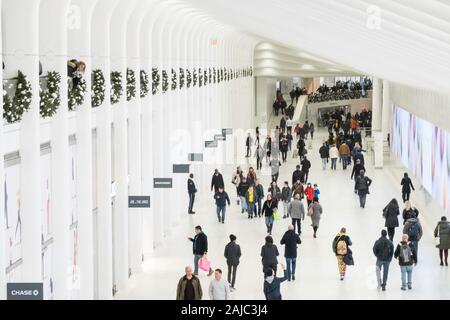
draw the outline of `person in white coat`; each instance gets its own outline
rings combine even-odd
[[[329,151],[329,155],[331,160],[331,169],[334,170],[332,169],[336,170],[337,159],[339,158],[339,151],[336,146],[337,145],[333,144],[330,149]]]
[[[228,282],[222,279],[222,273],[221,269],[216,269],[215,272],[215,277],[211,282],[209,288],[209,295],[211,300],[229,300],[230,298],[230,286]]]

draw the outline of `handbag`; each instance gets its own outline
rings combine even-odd
[[[206,254],[199,260],[199,264],[198,265],[201,270],[205,271],[209,271],[211,268],[211,264],[209,260],[208,261],[207,256]]]
[[[277,209],[276,208],[273,212],[274,221],[280,220],[280,215]]]
[[[438,225],[438,233],[436,237],[434,239],[434,244],[437,248],[440,244],[440,237],[439,233],[440,229]]]
[[[350,266],[354,265],[354,261],[352,253],[352,251],[348,248],[347,254],[343,257],[343,261],[346,265]]]
[[[313,204],[311,204],[308,209],[307,215],[310,216],[312,216],[314,213]]]

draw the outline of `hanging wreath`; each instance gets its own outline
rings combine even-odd
[[[44,118],[53,116],[56,112],[61,102],[60,95],[60,90],[61,76],[58,72],[52,71],[54,72],[48,72],[46,79],[46,88],[44,89],[40,88],[40,115]]]
[[[185,82],[185,75],[184,70],[183,68],[179,68],[179,85],[181,90],[184,86]]]
[[[158,68],[152,68],[152,95],[155,95],[158,91],[160,83],[160,77],[159,73]]]
[[[188,69],[186,69],[186,83],[187,81],[186,85],[188,89],[189,88],[191,87],[192,80],[191,71]]]
[[[199,82],[199,87],[202,87],[203,83],[203,75],[202,70],[203,69],[199,68],[199,75],[198,79],[199,77],[198,84]]]
[[[111,104],[115,104],[119,102],[121,97],[123,93],[122,79],[122,75],[121,72],[116,71],[112,71],[114,72],[111,72],[111,86],[110,93],[111,97],[110,98]]]
[[[68,85],[68,109],[73,112],[76,108],[76,106],[82,105],[84,101],[85,94],[87,91],[87,87],[86,80],[81,76],[77,76],[79,77],[74,77],[72,81],[72,86]]]
[[[174,68],[172,68],[171,71],[171,90],[173,91],[177,89],[177,74]]]
[[[224,74],[225,81],[229,81],[230,80],[228,71],[225,67]]]
[[[215,67],[213,67],[212,78],[213,83],[216,83],[216,71]]]
[[[222,67],[220,70],[220,81],[222,81],[223,83],[224,79],[224,71]]]
[[[31,84],[26,76],[19,70],[18,73],[16,89],[14,95],[15,96],[11,99],[8,94],[3,83],[3,118],[9,123],[13,123],[21,120],[24,113],[29,110],[31,102],[32,95],[32,91]],[[11,83],[8,88],[12,88],[15,86]]]
[[[195,67],[193,70],[193,86],[194,88],[197,84],[198,79],[197,74],[197,70]]]
[[[92,71],[91,76],[92,80],[91,89],[91,106],[92,108],[99,107],[103,102],[105,98],[105,92],[106,88],[104,75],[100,69],[96,69]]]
[[[148,75],[144,70],[140,70],[140,96],[141,98],[145,98],[147,95],[149,91],[149,82]]]
[[[169,86],[168,79],[168,75],[165,69],[164,71],[163,69],[162,74],[162,92],[165,93],[167,92]]]
[[[208,83],[208,73],[207,69],[204,69],[203,76],[204,81],[204,85],[205,87]]]
[[[126,87],[127,101],[129,101],[134,98],[136,97],[136,82],[135,71],[129,68],[127,68],[127,82]]]

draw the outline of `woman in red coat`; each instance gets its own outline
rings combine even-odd
[[[314,196],[314,189],[311,184],[312,183],[308,183],[307,186],[307,187],[304,192],[304,193],[306,196],[308,207],[309,209],[309,205],[313,202]]]

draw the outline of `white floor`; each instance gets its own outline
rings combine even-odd
[[[299,247],[299,256],[297,263],[296,281],[282,283],[282,291],[283,299],[450,299],[450,267],[439,267],[438,249],[433,244],[434,223],[421,219],[424,229],[424,235],[419,245],[419,263],[413,273],[413,290],[404,292],[400,290],[400,271],[397,260],[392,260],[386,293],[376,289],[375,258],[372,252],[373,243],[379,236],[384,224],[382,217],[382,208],[394,197],[401,200],[399,184],[386,169],[376,170],[372,168],[370,159],[366,156],[366,168],[373,183],[365,209],[360,208],[357,196],[353,192],[353,183],[350,179],[351,167],[344,171],[341,166],[335,173],[328,169],[322,172],[318,149],[326,133],[321,131],[320,137],[315,137],[312,150],[308,150],[308,155],[312,163],[310,181],[318,184],[321,190],[321,202],[324,209],[317,240],[313,238],[309,217],[302,225],[302,243]],[[260,255],[260,249],[263,244],[266,230],[263,218],[249,220],[236,204],[236,192],[230,182],[235,166],[229,166],[223,173],[228,192],[232,200],[232,205],[227,210],[226,223],[222,225],[217,222],[212,194],[201,194],[195,205],[196,215],[187,215],[170,237],[166,238],[163,245],[155,250],[155,256],[144,263],[144,272],[131,276],[128,288],[117,293],[116,299],[175,299],[177,282],[183,274],[185,265],[193,265],[192,244],[185,237],[194,235],[194,226],[201,224],[209,239],[209,257],[213,263],[213,268],[222,268],[226,277],[226,262],[222,254],[230,233],[235,234],[243,254],[237,274],[236,291],[232,293],[232,299],[265,299],[262,291],[263,279]],[[354,244],[352,248],[356,265],[348,268],[346,280],[340,281],[335,257],[331,249],[331,243],[338,230],[345,225]],[[287,229],[288,220],[282,220],[275,223],[273,236],[280,252],[279,262],[283,261],[284,248],[278,244],[282,235]],[[294,160],[289,154],[288,163],[282,166],[279,181],[279,185],[286,180],[291,181],[291,175],[299,159]],[[209,299],[207,292],[210,279],[203,271],[200,275],[205,299]],[[261,177],[266,190],[271,177],[267,175]],[[401,239],[400,229],[396,229],[395,244]],[[245,171],[248,165],[242,164]]]

